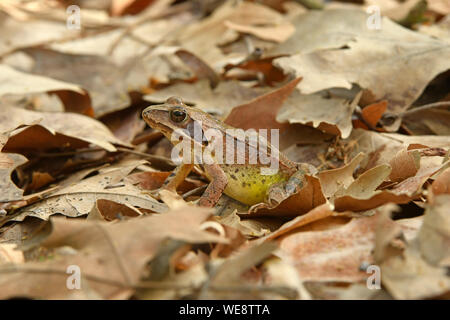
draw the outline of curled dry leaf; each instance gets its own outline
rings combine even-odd
[[[216,283],[226,283],[230,281],[235,282],[239,280],[243,272],[256,265],[269,256],[277,247],[276,243],[268,241],[266,243],[249,247],[241,252],[231,260],[221,265],[214,273],[213,282]]]
[[[248,214],[250,217],[261,216],[297,216],[305,213],[320,205],[325,204],[326,199],[323,193],[319,179],[313,176],[305,175],[305,184],[298,192],[282,200],[280,203],[273,205],[265,203],[261,203],[253,206]]]
[[[336,195],[334,202],[337,211],[361,211],[375,208],[383,204],[390,202],[401,204],[406,203],[418,196],[424,183],[434,174],[448,167],[449,163],[447,162],[443,164],[423,166],[418,170],[416,175],[410,177],[395,185],[392,189],[386,190],[375,190],[391,173],[391,168],[387,165],[381,165],[367,171],[360,176],[344,191]]]
[[[450,148],[450,142],[448,137],[427,135],[423,136],[409,136],[401,134],[385,133],[380,133],[359,129],[354,129],[350,137],[344,142],[355,145],[350,154],[354,156],[361,152],[362,152],[368,155],[370,164],[369,168],[382,164],[388,164],[400,150],[407,149],[410,144],[418,144],[432,148],[442,148],[446,149]]]
[[[9,138],[3,149],[7,151],[38,151],[59,148],[77,148],[86,147],[90,144],[96,145],[108,151],[117,151],[113,144],[125,146],[129,146],[113,136],[106,126],[94,119],[81,115],[73,113],[59,113],[41,112],[26,110],[7,106],[3,106],[0,110],[0,131],[4,132],[9,131]]]
[[[363,153],[360,153],[355,157],[346,165],[340,168],[329,170],[325,170],[319,173],[318,174],[323,191],[325,196],[328,198],[332,197],[338,190],[343,189],[347,189],[354,180],[353,175],[356,169],[360,164],[366,157]]]
[[[450,168],[448,168],[441,172],[432,184],[431,189],[432,195],[446,194],[450,194]],[[432,200],[429,201],[432,202]]]
[[[420,166],[420,154],[418,150],[414,150],[410,151],[406,150],[400,150],[396,155],[390,162],[390,165],[392,169],[389,179],[392,181],[397,182],[404,180],[407,178],[414,176],[417,172]]]
[[[297,217],[284,224],[274,232],[261,239],[268,240],[272,240],[278,238],[283,235],[293,230],[301,227],[305,225],[328,217],[333,214],[332,206],[328,203],[324,204],[316,207],[307,213],[303,215]]]

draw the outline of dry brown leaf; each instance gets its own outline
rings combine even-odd
[[[33,262],[10,268],[0,268],[0,285],[2,289],[0,294],[2,298],[19,296],[24,297],[66,298],[71,291],[66,286],[68,266],[73,265],[80,267],[82,279],[82,287],[91,287],[103,298],[112,298],[125,290],[129,294],[122,298],[128,297],[143,275],[144,267],[154,257],[163,241],[169,238],[191,243],[218,242],[226,242],[226,239],[200,229],[201,223],[207,219],[210,214],[210,210],[197,208],[188,212],[186,209],[153,216],[132,219],[124,222],[112,223],[93,221],[58,219],[52,220],[52,233],[42,245],[48,248],[72,247],[67,254],[58,254],[52,259],[41,263]],[[41,287],[47,288],[44,292]]]
[[[434,11],[443,15],[447,15],[450,14],[450,3],[447,2],[449,1],[443,0],[427,0],[428,6],[429,9]]]
[[[29,160],[23,156],[19,154],[10,154],[1,152],[0,155],[0,202],[4,202],[15,201],[22,199],[23,190],[17,187],[15,183],[11,179],[11,175],[14,170],[19,166],[27,162]]]
[[[419,151],[415,150],[410,151],[406,150],[400,150],[396,155],[389,163],[392,169],[389,178],[392,181],[397,182],[402,181],[406,179],[415,175],[419,169],[420,165],[420,155]]]
[[[134,14],[138,13],[143,10],[155,0],[113,0],[111,4],[111,15],[114,16],[119,16],[127,14]]]
[[[124,203],[119,203],[114,201],[103,199],[98,199],[95,204],[92,208],[88,215],[87,219],[91,220],[94,219],[104,221],[122,220],[126,217],[137,217],[143,214],[131,205]]]
[[[447,168],[437,176],[437,177],[432,184],[431,189],[431,191],[433,195],[446,194],[450,194],[450,168]]]
[[[361,218],[355,218],[345,225],[331,230],[306,232],[299,232],[292,234],[286,236],[280,240],[280,248],[277,255],[288,262],[293,264],[296,268],[302,281],[317,281],[326,282],[330,281],[347,282],[358,282],[366,279],[369,275],[360,269],[361,263],[373,263],[373,258],[371,252],[374,248],[375,232],[377,217],[365,217]]]
[[[371,126],[375,128],[378,122],[379,121],[386,110],[388,105],[388,101],[380,101],[382,102],[375,103],[367,106],[362,109],[362,116],[367,123]]]
[[[319,179],[309,175],[305,175],[305,185],[296,193],[285,199],[275,206],[264,203],[258,204],[253,207],[248,215],[249,217],[262,216],[297,216],[308,212],[314,208],[325,203],[326,199],[323,193]],[[241,216],[246,217],[246,214]]]
[[[388,164],[391,160],[400,150],[408,148],[409,145],[414,144],[420,144],[432,148],[442,148],[446,149],[450,148],[450,141],[448,137],[427,135],[423,136],[409,136],[401,134],[385,133],[381,133],[359,129],[355,129],[346,141],[348,143],[354,143],[354,147],[351,153],[352,156],[356,156],[358,153],[363,152],[373,158],[371,167],[382,164]]]
[[[369,170],[364,173],[347,188],[342,194],[336,195],[334,202],[337,211],[361,211],[371,209],[390,202],[401,204],[406,203],[418,196],[424,183],[434,174],[448,167],[449,162],[442,164],[434,164],[421,166],[416,175],[408,178],[399,183],[389,190],[375,190],[390,174],[391,170],[389,165],[380,165]]]
[[[295,218],[284,224],[274,232],[262,239],[267,240],[272,240],[281,236],[293,230],[301,227],[305,225],[328,217],[333,214],[332,206],[328,203],[324,204],[316,207],[307,213]]]
[[[139,161],[133,163],[129,166],[104,172],[76,183],[60,188],[45,196],[44,200],[40,201],[22,209],[17,216],[11,218],[15,221],[21,221],[26,217],[30,216],[37,217],[44,220],[48,220],[51,215],[58,214],[62,214],[71,217],[76,217],[89,214],[99,199],[112,201],[126,206],[130,205],[134,207],[139,208],[153,212],[163,212],[167,210],[167,206],[160,203],[149,195],[144,194],[140,189],[126,182],[120,182],[131,171],[143,161]]]
[[[259,97],[245,104],[235,107],[227,116],[224,122],[234,127],[245,129],[256,129],[260,128],[267,129],[279,129],[286,126],[276,121],[276,116],[279,110],[282,106],[284,102],[293,91],[295,87],[302,79],[298,78],[291,81],[282,87]]]
[[[241,2],[235,3],[227,1],[220,7],[214,11],[212,15],[196,23],[187,26],[183,32],[178,36],[178,40],[183,48],[202,58],[202,59],[216,70],[220,68],[233,60],[241,60],[245,58],[245,54],[239,53],[234,53],[227,56],[217,46],[226,44],[235,40],[239,37],[239,33],[227,27],[224,21],[226,21],[246,27],[256,27],[259,25],[263,25],[267,27],[275,27],[281,23],[286,23],[281,14],[267,7],[260,4],[248,2]]]
[[[149,171],[147,172],[140,172],[132,174],[126,177],[125,181],[135,185],[137,184],[141,189],[146,190],[155,190],[161,187],[164,182],[171,173],[172,172],[153,172]],[[177,189],[179,192],[184,193],[202,185],[201,182],[189,179],[185,179]]]
[[[429,205],[426,211],[422,227],[418,237],[421,254],[431,265],[438,266],[450,266],[450,217],[449,213],[450,195],[446,194],[442,194],[435,197],[432,205]]]
[[[305,77],[298,87],[302,93],[307,94],[334,87],[350,89],[355,82],[364,89],[370,90],[375,100],[388,100],[388,108],[390,112],[399,114],[411,105],[420,95],[430,81],[440,73],[450,68],[450,48],[448,43],[407,30],[385,18],[381,21],[383,27],[379,30],[369,30],[366,26],[367,15],[364,11],[342,10],[326,10],[321,12],[308,13],[299,17],[309,22],[307,16],[312,15],[319,21],[332,21],[338,17],[343,21],[354,21],[355,23],[351,29],[346,30],[344,37],[351,37],[352,41],[343,42],[348,48],[342,49],[318,50],[311,52],[306,48],[302,52],[289,57],[278,58],[273,62],[291,75]],[[332,34],[332,39],[339,38],[336,28],[332,30],[326,29],[332,26],[327,24],[319,26],[314,35],[321,34],[314,41],[319,41]],[[397,120],[391,129],[396,130],[399,124]],[[412,78],[416,79],[413,84],[407,80]],[[345,26],[341,21],[338,28]],[[396,53],[400,47],[401,54]],[[430,60],[434,64],[429,65]]]
[[[184,50],[178,50],[175,54],[195,73],[198,79],[208,79],[212,88],[216,87],[219,82],[219,78],[215,71],[201,59],[188,51]]]
[[[354,171],[366,157],[363,153],[360,153],[355,157],[346,165],[342,167],[337,169],[327,170],[321,171],[318,175],[324,194],[327,198],[331,197],[339,190],[343,188],[347,189],[354,180],[353,175]]]
[[[0,96],[9,95],[24,95],[32,93],[43,92],[70,90],[84,96],[85,93],[81,87],[75,84],[67,82],[56,80],[48,77],[25,73],[14,69],[4,64],[0,64]]]
[[[60,80],[78,84],[87,91],[91,99],[94,112],[97,117],[110,112],[122,109],[128,106],[131,101],[128,92],[132,91],[129,84],[125,81],[115,81],[127,77],[130,71],[128,66],[120,67],[110,61],[105,57],[101,57],[85,55],[71,55],[45,49],[28,49],[24,51],[33,58],[34,62],[31,72]],[[67,72],[67,65],[71,66],[71,72]],[[145,82],[140,84],[145,86]]]
[[[33,46],[52,41],[75,37],[79,35],[80,30],[68,30],[65,22],[63,23],[54,21],[37,19],[35,20],[30,19],[25,22],[13,19],[7,15],[2,11],[0,14],[0,25],[2,25],[0,32],[0,55],[4,55],[18,49]]]
[[[275,118],[279,122],[299,123],[309,125],[335,135],[339,135],[346,139],[350,134],[352,129],[352,124],[351,120],[354,109],[357,105],[357,101],[352,103],[346,99],[340,98],[326,98],[319,94],[302,95],[299,90],[295,90],[287,99]]]
[[[438,109],[431,109],[429,110],[423,110],[420,112],[415,112],[410,114],[406,114],[403,118],[403,125],[407,128],[408,132],[414,135],[435,135],[450,136],[450,127],[448,124],[450,121],[450,111]]]
[[[381,265],[382,283],[393,297],[399,299],[415,299],[432,298],[444,294],[450,290],[450,278],[448,275],[447,269],[450,262],[448,247],[449,238],[448,229],[448,206],[450,199],[448,195],[438,195],[434,203],[427,206],[424,221],[418,234],[415,238],[410,241],[406,249],[400,254],[395,255],[385,260]]]
[[[106,126],[94,119],[82,115],[71,113],[61,113],[39,112],[15,108],[7,106],[3,106],[0,110],[0,131],[4,132],[9,131],[9,138],[4,148],[6,151],[46,150],[56,148],[77,148],[86,147],[90,144],[96,145],[108,151],[117,151],[113,144],[127,146],[129,146],[113,136]]]

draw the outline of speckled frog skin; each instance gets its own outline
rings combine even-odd
[[[286,196],[296,191],[302,185],[305,172],[303,166],[288,159],[271,145],[266,142],[265,155],[271,161],[264,163],[272,163],[276,161],[278,169],[271,174],[263,174],[261,168],[270,166],[259,161],[250,161],[249,154],[254,154],[262,151],[249,142],[249,136],[235,135],[230,134],[234,128],[229,126],[197,108],[186,106],[179,97],[170,97],[164,104],[151,106],[145,109],[142,114],[144,120],[153,128],[161,132],[176,145],[172,140],[174,132],[181,128],[186,134],[182,137],[189,140],[189,145],[193,150],[195,146],[203,151],[212,141],[202,134],[200,139],[192,133],[193,123],[200,123],[202,132],[209,132],[213,129],[221,133],[224,152],[219,159],[215,153],[212,157],[213,161],[209,163],[196,164],[205,174],[210,183],[197,204],[201,206],[211,207],[215,205],[223,193],[247,205],[254,205],[259,203],[275,201],[280,196],[274,193],[284,192]],[[194,166],[192,159],[177,167],[164,183],[162,189],[176,190],[177,186],[184,180]],[[230,150],[234,151],[235,159],[244,159],[244,162],[231,162],[224,158]]]

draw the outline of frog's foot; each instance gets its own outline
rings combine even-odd
[[[272,209],[278,206],[282,202],[291,196],[297,193],[304,186],[305,182],[305,176],[306,172],[303,170],[299,170],[288,179],[288,181],[276,183],[270,186],[267,192],[265,203],[261,203],[254,205],[249,209],[249,213],[253,213],[259,210],[264,209]]]
[[[168,190],[165,188],[158,188],[156,189],[143,191],[142,193],[148,195],[153,198],[157,200],[161,201],[160,192],[160,191],[164,190]]]
[[[271,186],[267,192],[267,195],[264,203],[259,203],[254,205],[250,207],[249,212],[250,213],[254,213],[259,210],[264,209],[270,209],[274,208],[279,205],[282,201],[288,197],[288,196],[285,191],[285,184],[287,183],[279,182],[281,183],[276,183]]]

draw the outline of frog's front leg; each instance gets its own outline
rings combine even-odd
[[[182,164],[178,166],[177,166],[170,175],[166,178],[161,187],[157,189],[150,192],[151,195],[157,199],[160,199],[159,194],[160,190],[168,190],[173,192],[177,192],[176,191],[178,187],[185,179],[188,176],[192,169],[194,165],[192,164]]]
[[[174,170],[166,179],[160,189],[163,190],[167,190],[176,192],[176,191],[178,187],[186,178],[192,170],[194,166],[193,164],[182,164],[177,167]]]
[[[209,207],[214,207],[218,201],[226,187],[228,183],[228,179],[225,173],[222,169],[218,164],[212,164],[210,165],[204,165],[205,171],[210,178],[211,176],[211,181],[203,194],[200,198],[198,202],[198,206]]]

